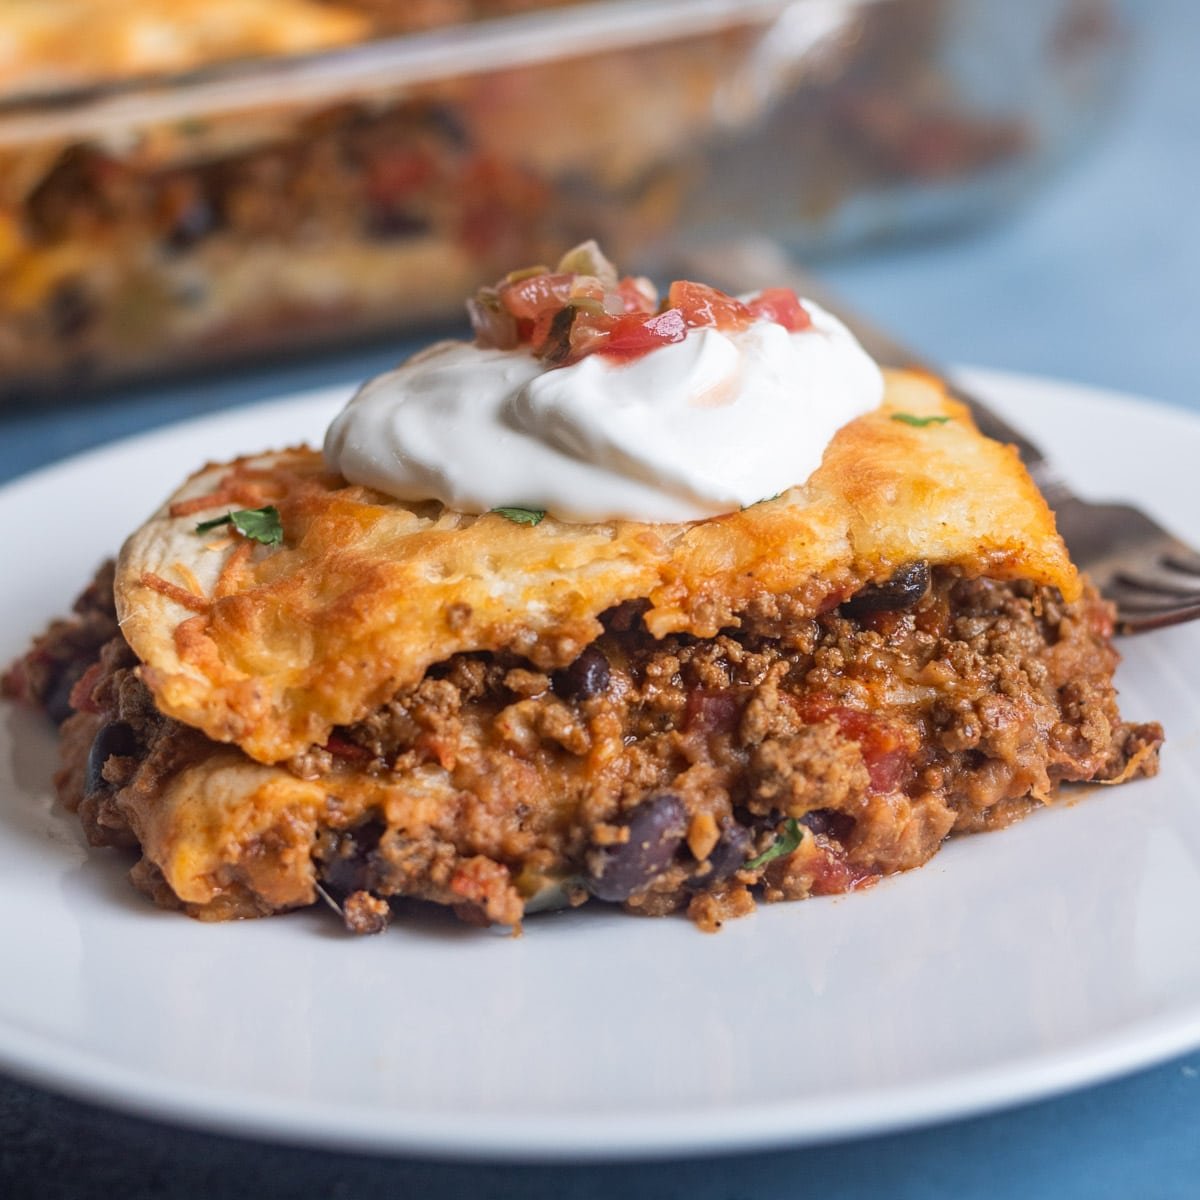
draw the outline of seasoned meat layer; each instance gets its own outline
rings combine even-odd
[[[1068,606],[1053,589],[974,578],[913,563],[890,581],[819,615],[760,614],[712,639],[649,636],[636,603],[606,613],[603,633],[565,669],[546,674],[522,660],[486,654],[457,655],[429,671],[420,685],[289,762],[293,777],[327,782],[332,797],[298,868],[312,872],[353,929],[372,932],[387,920],[387,898],[406,896],[450,904],[466,919],[517,922],[525,912],[593,897],[655,915],[683,908],[705,929],[752,908],[755,892],[770,901],[845,891],[926,862],[950,832],[1000,828],[1051,798],[1060,782],[1122,779],[1156,772],[1161,728],[1122,722],[1115,703],[1110,611],[1092,590]],[[65,725],[62,791],[95,842],[137,841],[130,821],[178,771],[212,753],[213,742],[157,714],[124,641],[116,637],[74,691],[78,714]],[[273,907],[243,875],[219,915],[249,915]],[[134,876],[159,902],[173,899],[155,864],[145,863]],[[365,780],[358,805],[333,802],[339,780]],[[422,781],[420,822],[412,818],[416,780]]]

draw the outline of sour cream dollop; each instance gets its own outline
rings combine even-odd
[[[524,348],[500,350],[454,341],[440,342],[364,385],[329,428],[323,449],[328,464],[350,481],[410,501],[435,499],[456,510],[477,513],[507,506],[543,510],[564,521],[595,522],[621,518],[650,522],[691,521],[735,511],[807,481],[839,427],[878,406],[884,393],[881,372],[842,323],[811,301],[803,301],[813,324],[796,333],[771,320],[757,320],[743,329],[692,328],[684,339],[627,361],[593,353],[568,366],[548,367]]]

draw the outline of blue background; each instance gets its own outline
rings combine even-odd
[[[1057,1200],[1200,1196],[1200,1053],[1133,1076],[1052,1101],[916,1132],[806,1150],[697,1161],[597,1167],[484,1167],[385,1160],[273,1147],[172,1129],[91,1108],[0,1078],[0,1197],[178,1197],[389,1196],[598,1200],[602,1197],[708,1200],[776,1200],[796,1196],[909,1198],[1043,1196]],[[1200,8],[1197,0],[1145,0],[1140,6],[1144,32],[1125,95],[1101,141],[1020,213],[984,230],[827,264],[823,274],[852,305],[934,358],[1061,377],[1200,409]],[[394,361],[394,348],[168,388],[139,389],[84,403],[23,408],[0,414],[0,481],[134,430],[303,388],[358,379]]]

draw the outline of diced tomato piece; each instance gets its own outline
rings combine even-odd
[[[94,700],[92,695],[99,681],[103,668],[99,661],[89,666],[78,681],[74,684],[69,697],[69,703],[72,709],[80,712],[97,713],[101,711],[99,707]]]
[[[884,794],[897,790],[910,768],[910,753],[902,733],[887,721],[872,714],[837,704],[830,697],[810,696],[800,701],[796,707],[805,722],[816,723],[831,718],[836,721],[842,734],[858,743],[866,766],[872,793]]]
[[[573,363],[590,354],[604,349],[613,326],[618,319],[607,314],[596,314],[583,311],[577,314],[570,331],[571,352],[567,361]]]
[[[748,305],[718,289],[685,279],[672,283],[665,308],[656,312],[657,296],[648,281],[627,276],[607,291],[599,278],[562,271],[536,269],[537,273],[500,282],[488,297],[477,302],[471,317],[481,344],[504,346],[523,342],[554,365],[567,365],[598,351],[624,360],[640,356],[663,346],[684,340],[690,328],[712,327],[727,331],[745,328],[756,317],[775,321],[792,331],[807,328],[811,318],[790,288],[765,289]],[[564,310],[572,307],[571,321],[565,322]]]
[[[653,313],[657,307],[657,291],[651,287],[648,281],[636,279],[630,276],[625,276],[618,282],[616,290],[624,305],[624,312],[629,313]]]
[[[687,336],[687,325],[680,311],[672,308],[649,318],[641,314],[627,314],[615,319],[610,333],[601,348],[602,352],[615,357],[628,358],[636,357],[665,345],[681,341]]]
[[[769,288],[762,291],[745,305],[755,317],[776,322],[791,332],[798,332],[809,328],[812,323],[810,314],[800,302],[794,290],[787,288]]]
[[[859,740],[872,789],[876,794],[885,795],[897,790],[907,774],[910,763],[910,759],[905,747],[896,740],[889,743],[877,737],[870,737]]]
[[[528,330],[523,330],[524,338],[532,348],[535,354],[541,354],[545,350],[550,331],[555,319],[565,306],[546,308],[537,315],[530,324]]]
[[[343,760],[355,762],[371,761],[372,755],[368,749],[336,734],[330,734],[324,747],[332,756]]]
[[[731,330],[745,327],[751,320],[750,310],[740,301],[713,287],[690,281],[680,280],[671,284],[668,295],[668,306],[680,310],[687,325],[693,327],[715,327],[722,330]]]
[[[808,865],[812,875],[810,886],[811,894],[819,896],[841,894],[851,890],[854,882],[854,875],[846,863],[844,857],[827,847],[822,847]]]
[[[553,311],[564,307],[570,298],[572,282],[576,277],[568,273],[542,273],[501,285],[499,289],[501,300],[510,313],[520,321],[535,321],[547,310]]]
[[[835,895],[854,890],[877,880],[878,876],[863,868],[853,866],[841,855],[830,849],[823,849],[822,853],[814,858],[811,866],[812,876],[810,887],[812,895]]]

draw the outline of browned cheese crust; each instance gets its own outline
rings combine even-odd
[[[135,78],[148,74],[187,70],[233,57],[303,53],[346,44],[363,38],[370,27],[361,14],[306,0],[173,0],[169,6],[137,0],[117,4],[74,0],[29,0],[2,6],[0,28],[4,54],[0,59],[0,92],[18,92],[76,86],[101,80]]]
[[[204,469],[124,546],[117,569],[116,596],[122,631],[143,665],[142,676],[162,712],[266,763],[287,760],[419,683],[429,667],[462,652],[512,653],[544,671],[568,665],[601,632],[600,614],[628,600],[647,600],[645,626],[656,639],[679,633],[704,638],[743,624],[751,612],[761,625],[781,600],[805,612],[828,606],[917,559],[999,579],[1025,579],[1057,588],[1070,601],[1080,588],[1048,509],[1012,450],[979,436],[963,408],[925,377],[892,375],[884,407],[843,427],[808,483],[736,514],[691,524],[566,524],[548,518],[532,528],[495,514],[475,516],[392,500],[328,475],[318,453],[303,449]],[[286,538],[282,548],[257,547],[220,533],[197,537],[196,522],[236,507],[278,506]],[[893,418],[897,413],[950,418],[943,423],[917,426]]]

